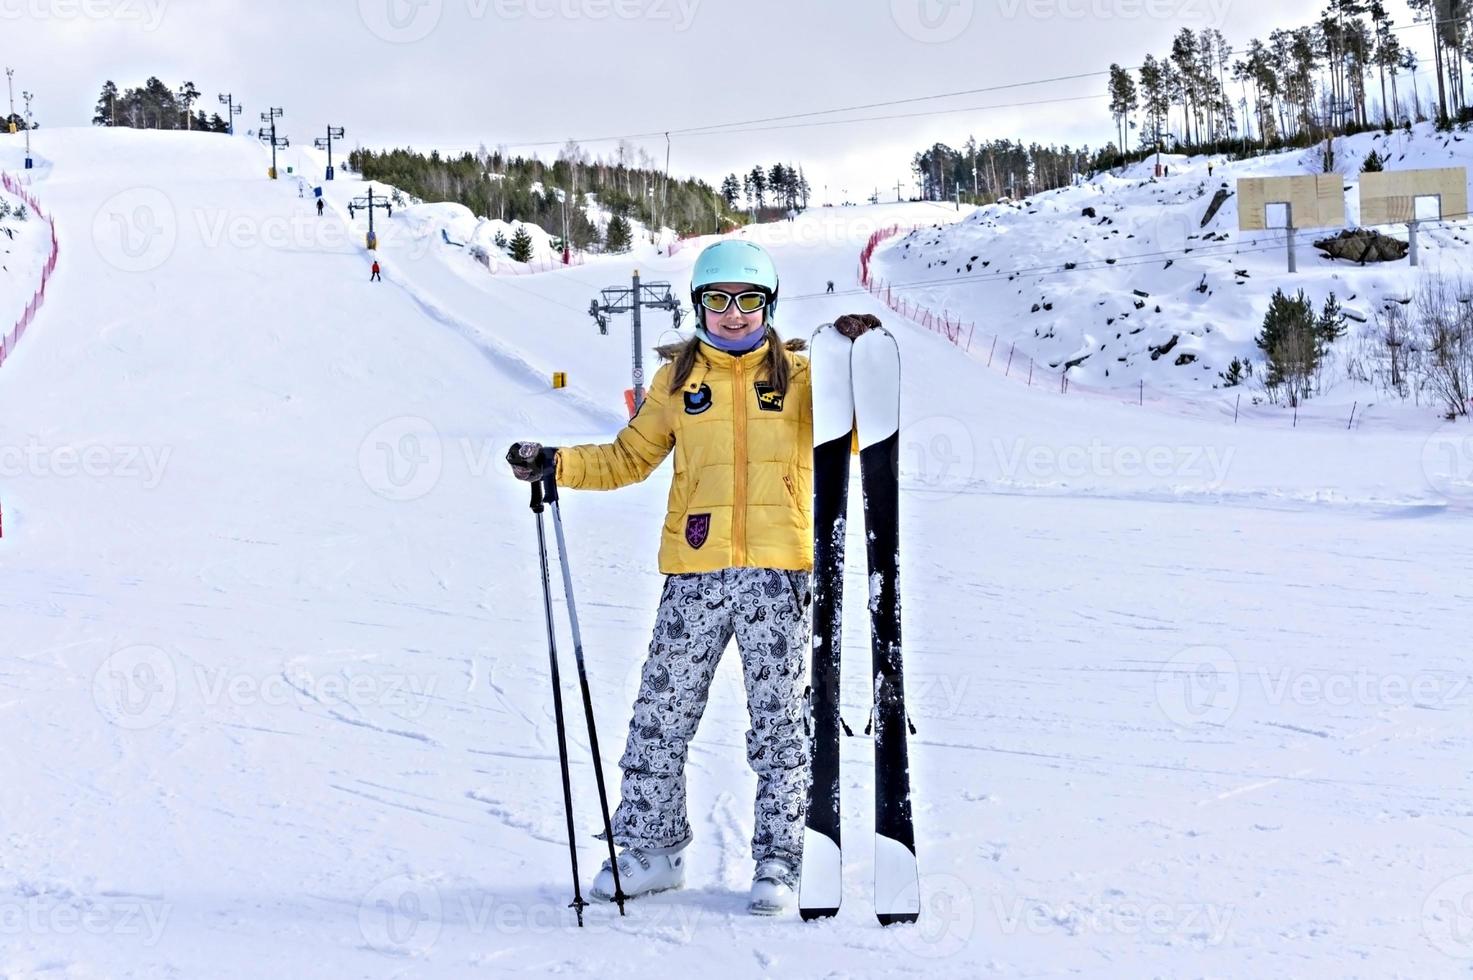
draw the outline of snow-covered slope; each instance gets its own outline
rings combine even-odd
[[[1469,489],[1458,430],[1402,427],[1268,431],[1028,388],[891,319],[905,355],[902,466],[907,681],[923,910],[918,927],[879,930],[868,910],[871,750],[863,736],[844,741],[846,900],[839,920],[810,926],[743,915],[752,791],[739,672],[727,656],[689,762],[694,842],[687,889],[573,922],[532,517],[499,458],[513,438],[605,439],[620,426],[630,360],[627,316],[600,337],[585,310],[598,289],[640,274],[681,286],[696,252],[642,253],[531,277],[493,277],[435,235],[384,235],[384,282],[370,284],[360,231],[343,223],[353,181],[327,185],[330,213],[319,221],[292,181],[266,182],[260,146],[215,135],[50,130],[34,190],[55,214],[64,251],[41,322],[0,376],[0,793],[0,974],[19,976],[424,976],[699,973],[710,976],[1448,976],[1468,969],[1471,690],[1464,650]],[[614,494],[569,494],[563,503],[604,752],[612,776],[661,583],[654,562],[667,470]],[[784,277],[779,320],[792,337],[847,309],[884,311],[853,286],[857,251],[877,227],[967,218],[945,208],[822,209],[749,233],[771,247]],[[584,880],[599,861],[587,740],[575,721],[571,737]],[[855,620],[845,643],[844,713],[857,732],[866,713],[868,641]],[[649,315],[646,348],[669,327]]]
[[[1162,156],[1165,177],[1154,177],[1155,158],[1072,186],[980,209],[963,222],[937,229],[923,229],[889,244],[876,255],[876,273],[909,301],[976,321],[976,348],[986,353],[993,338],[1035,360],[1054,386],[1067,368],[1072,383],[1123,390],[1144,382],[1148,389],[1199,397],[1222,385],[1221,376],[1234,358],[1263,362],[1254,342],[1274,289],[1304,290],[1318,308],[1332,292],[1355,317],[1326,374],[1323,401],[1339,406],[1381,400],[1371,387],[1346,380],[1346,362],[1376,311],[1391,298],[1405,299],[1414,289],[1419,271],[1402,262],[1361,267],[1327,259],[1311,243],[1330,232],[1304,229],[1297,234],[1298,275],[1288,275],[1284,231],[1238,232],[1237,179],[1319,173],[1321,147],[1235,162],[1216,157]],[[1358,221],[1359,168],[1372,149],[1388,158],[1388,170],[1465,166],[1473,162],[1473,139],[1464,134],[1440,134],[1424,123],[1411,132],[1368,133],[1334,141],[1338,170],[1343,174],[1349,223]],[[1421,229],[1422,273],[1445,270],[1456,275],[1468,261],[1465,216]],[[1203,220],[1220,188],[1232,194],[1204,226]],[[1377,229],[1405,241],[1405,227]]]

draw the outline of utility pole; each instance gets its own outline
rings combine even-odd
[[[325,180],[330,181],[334,179],[334,171],[332,155],[332,142],[335,138],[340,139],[344,137],[344,128],[328,125],[326,130],[327,134],[325,138],[320,137],[314,139],[314,147],[318,149],[326,149],[328,157]]]
[[[278,178],[276,152],[278,148],[285,148],[290,145],[288,137],[277,138],[275,120],[284,114],[284,109],[276,107],[270,107],[268,112],[261,113],[260,118],[263,123],[269,124],[269,131],[263,130],[259,137],[262,141],[270,144],[272,148],[272,163],[269,173],[269,178],[274,180]]]
[[[350,220],[356,218],[356,209],[365,209],[368,213],[369,226],[366,241],[366,249],[375,251],[377,247],[377,237],[374,228],[374,209],[379,208],[386,209],[386,217],[392,217],[392,203],[379,195],[376,200],[371,183],[366,195],[353,199],[348,205]]]
[[[242,106],[233,102],[233,93],[226,93],[224,94],[218,94],[217,98],[219,103],[227,106],[227,112],[226,119],[228,126],[228,134],[234,136],[234,116],[242,114]]]
[[[562,205],[562,220],[563,230],[562,241],[563,265],[569,265],[571,259],[567,203],[568,199],[567,192],[560,188],[554,188],[556,193]]]
[[[631,414],[638,411],[644,400],[644,378],[641,310],[645,307],[670,311],[674,319],[674,326],[678,329],[682,316],[679,302],[674,296],[669,282],[642,283],[637,269],[633,271],[631,287],[608,287],[601,290],[602,301],[590,300],[589,314],[597,322],[601,334],[608,334],[607,317],[612,314],[632,312],[632,345],[633,349],[632,386],[628,396]]]
[[[902,181],[897,179],[896,189],[897,199],[897,203],[901,203],[902,201],[901,191]]]
[[[31,106],[33,95],[28,91],[23,91],[22,95],[25,105],[25,154],[24,169],[33,169],[33,160],[31,154],[30,136],[33,125]]]
[[[9,110],[6,121],[8,133],[14,134],[17,130],[15,122],[15,113],[13,83],[14,70],[11,66],[6,68],[7,83],[9,98]]]

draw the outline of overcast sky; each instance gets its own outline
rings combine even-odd
[[[1308,21],[1323,4],[1280,0],[867,0],[823,3],[768,0],[35,0],[0,0],[0,58],[16,70],[16,88],[34,91],[36,116],[43,126],[86,125],[105,78],[127,88],[154,74],[173,85],[192,79],[213,109],[216,92],[232,91],[245,105],[249,125],[268,104],[286,108],[281,131],[304,144],[330,123],[347,127],[347,145],[470,148],[481,142],[552,158],[566,138],[580,139],[592,153],[612,154],[615,142],[593,142],[598,137],[653,133],[985,88],[1137,65],[1145,53],[1165,54],[1179,28],[1218,27],[1233,45]],[[748,132],[672,136],[671,171],[718,182],[722,174],[780,161],[802,164],[817,194],[861,196],[908,178],[912,154],[938,140],[958,145],[970,134],[1100,146],[1113,136],[1100,76],[854,112],[851,117],[899,117],[829,126],[832,116],[773,122]],[[1424,27],[1401,33],[1421,54],[1429,51]],[[664,164],[665,139],[635,139]],[[1399,24],[1411,23],[1403,0],[1389,0]]]

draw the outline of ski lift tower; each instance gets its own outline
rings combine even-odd
[[[355,198],[349,202],[348,207],[351,219],[356,217],[356,209],[363,209],[367,211],[369,224],[366,241],[366,249],[371,250],[377,250],[377,237],[374,228],[374,210],[378,208],[386,209],[386,217],[392,217],[392,203],[381,195],[375,196],[371,183],[366,195]]]
[[[272,147],[272,163],[269,173],[269,178],[275,180],[278,175],[276,150],[289,147],[290,143],[288,137],[278,137],[276,131],[276,119],[283,115],[284,109],[277,107],[271,107],[268,112],[260,113],[261,122],[269,125],[269,129],[263,129],[259,134],[260,140]]]
[[[670,282],[641,283],[638,269],[633,271],[631,287],[614,286],[601,289],[602,302],[595,300],[590,301],[589,315],[597,322],[601,334],[608,334],[608,315],[632,312],[632,387],[626,394],[630,416],[638,411],[644,399],[644,380],[641,311],[644,307],[671,311],[677,330],[683,316],[679,301],[673,295]]]
[[[314,139],[314,148],[319,149],[325,149],[328,155],[328,159],[325,176],[325,180],[330,181],[334,179],[334,170],[332,156],[332,143],[334,139],[342,139],[344,135],[344,128],[327,125],[326,137],[319,137]]]

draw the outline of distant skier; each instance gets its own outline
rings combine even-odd
[[[323,214],[324,210],[324,202],[320,197],[316,202],[316,208],[317,214],[320,218]]]
[[[828,279],[826,293],[834,293],[834,281]]]
[[[380,266],[377,260],[374,260],[371,267],[371,274],[370,281],[381,281],[381,271]]]
[[[1213,161],[1212,163],[1210,160],[1207,167],[1209,178],[1213,175],[1214,167]]]
[[[745,735],[749,763],[758,776],[752,853],[756,866],[747,910],[757,915],[792,911],[801,863],[811,755],[802,715],[811,623],[813,435],[809,367],[800,342],[784,344],[773,326],[779,279],[769,254],[754,243],[732,239],[707,247],[695,261],[690,299],[703,316],[693,339],[660,350],[669,361],[657,371],[642,407],[611,444],[556,448],[519,441],[508,455],[515,476],[530,481],[551,467],[560,485],[578,489],[614,489],[645,480],[673,450],[674,474],[658,561],[666,579],[620,766],[623,770],[622,799],[612,820],[622,890],[631,897],[684,886],[684,852],[691,840],[684,772],[689,746],[703,713],[719,658],[734,635],[741,654],[751,727]],[[614,894],[613,869],[606,863],[591,886],[594,897],[608,901]]]

